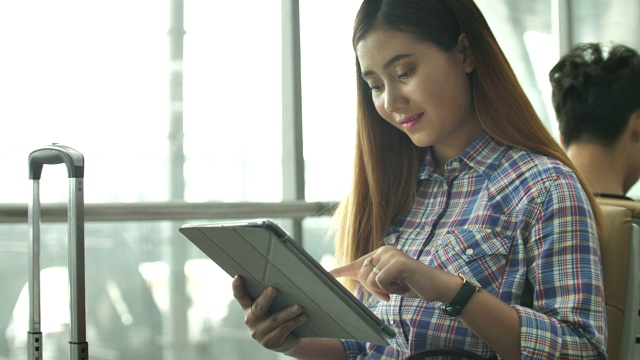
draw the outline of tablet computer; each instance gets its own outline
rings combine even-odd
[[[239,275],[243,277],[247,291],[256,299],[269,285],[278,290],[278,295],[269,309],[272,313],[295,304],[300,304],[308,320],[293,331],[299,337],[323,337],[367,341],[386,346],[395,335],[394,331],[372,312],[347,289],[330,274],[274,221],[267,219],[252,220],[199,224],[187,224],[178,229],[181,233],[232,277]]]

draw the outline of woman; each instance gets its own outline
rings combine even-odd
[[[234,279],[234,295],[245,311],[246,322],[254,338],[268,348],[300,359],[401,359],[426,348],[449,348],[465,350],[487,357],[497,354],[505,358],[606,358],[606,325],[597,233],[599,215],[593,212],[595,200],[583,187],[569,160],[541,123],[524,94],[481,13],[472,0],[364,0],[355,22],[353,42],[357,58],[358,92],[357,145],[353,188],[338,212],[337,252],[344,266],[331,271],[337,277],[346,277],[362,301],[399,334],[389,347],[349,340],[296,338],[289,332],[306,319],[299,308],[293,307],[272,315],[266,311],[277,292],[271,288],[254,300],[244,292],[241,279]]]

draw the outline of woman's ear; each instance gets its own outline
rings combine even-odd
[[[458,43],[458,50],[463,57],[463,63],[465,73],[472,73],[475,69],[475,60],[470,46],[467,37],[465,33],[463,33],[459,36]]]

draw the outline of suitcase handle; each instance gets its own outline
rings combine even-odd
[[[65,163],[68,173],[69,178],[84,178],[84,159],[83,155],[74,149],[67,146],[61,145],[54,143],[54,144],[40,148],[30,153],[29,158],[29,179],[38,180],[41,178],[42,169],[44,164],[58,164]]]
[[[42,171],[44,165],[66,164],[69,176],[68,231],[68,259],[70,310],[70,358],[74,360],[88,360],[88,344],[86,340],[85,283],[84,252],[84,178],[84,158],[82,154],[72,148],[55,143],[33,151],[29,156],[29,177],[32,181],[33,187],[33,195],[28,206],[28,223],[30,235],[28,250],[29,255],[28,262],[29,267],[28,272],[29,300],[28,358],[30,360],[42,360],[42,339],[40,310],[40,230],[41,216],[39,194],[39,184]]]

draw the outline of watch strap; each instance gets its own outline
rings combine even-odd
[[[462,286],[459,291],[454,297],[449,304],[444,305],[443,310],[444,313],[452,317],[456,317],[460,315],[462,311],[469,301],[475,292],[479,291],[480,287],[470,282],[463,274],[459,273],[458,275],[463,281]]]

